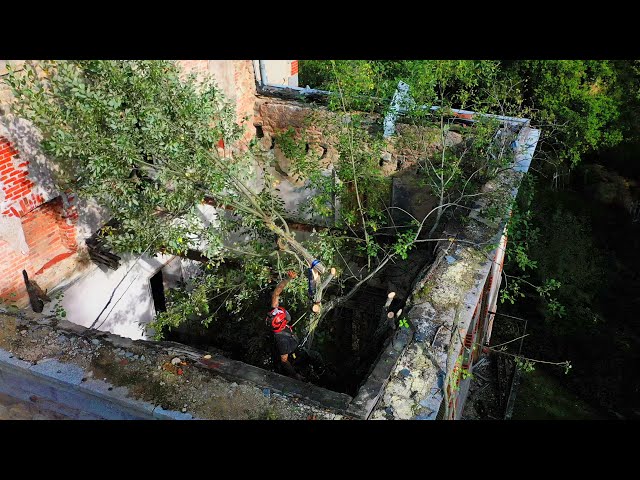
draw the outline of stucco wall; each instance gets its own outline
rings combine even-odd
[[[161,255],[157,257],[143,256],[137,263],[134,255],[123,255],[120,268],[112,270],[102,267],[96,267],[64,289],[61,304],[65,311],[68,320],[86,327],[91,326],[107,303],[112,293],[115,292],[111,302],[98,321],[95,328],[133,339],[146,339],[154,332],[145,332],[145,327],[155,316],[155,312],[149,280],[158,270],[165,267],[175,275],[162,275],[168,282],[166,287],[172,287],[181,275],[180,259],[176,257]],[[51,311],[57,302],[53,301],[48,307]],[[118,285],[126,274],[124,281]]]

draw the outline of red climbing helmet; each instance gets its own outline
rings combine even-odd
[[[277,307],[268,312],[266,320],[267,325],[271,327],[274,333],[278,333],[284,330],[287,325],[287,313],[285,309],[281,307]]]

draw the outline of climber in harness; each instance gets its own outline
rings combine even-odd
[[[266,324],[271,330],[274,336],[275,347],[278,359],[279,368],[287,375],[298,379],[299,380],[304,380],[304,378],[296,372],[289,358],[291,356],[295,359],[295,351],[299,345],[299,341],[297,337],[293,332],[291,324],[291,316],[284,308],[279,306],[279,296],[288,282],[297,277],[295,272],[289,271],[286,278],[277,285],[272,295],[271,308],[266,317]]]
[[[281,371],[287,375],[302,380],[306,379],[298,373],[293,366],[296,356],[305,353],[304,357],[308,360],[314,356],[314,352],[303,352],[301,349],[306,339],[301,344],[298,338],[293,332],[293,327],[290,314],[287,310],[279,305],[279,297],[286,285],[298,275],[294,271],[289,271],[286,278],[281,281],[276,287],[271,297],[271,309],[266,316],[266,323],[273,333],[276,352],[276,363]],[[336,273],[335,268],[331,268],[329,276],[323,283],[319,284],[320,276],[315,267],[320,264],[320,260],[313,260],[307,270],[308,288],[308,294],[311,304],[311,308],[314,313],[319,313],[322,293]]]

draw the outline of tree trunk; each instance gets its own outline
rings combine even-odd
[[[271,221],[265,222],[267,228],[284,240],[294,251],[304,257],[304,259],[308,262],[309,266],[316,258],[310,254],[308,250],[299,243],[292,235],[287,233]],[[314,268],[321,274],[325,273],[326,268],[320,261]]]

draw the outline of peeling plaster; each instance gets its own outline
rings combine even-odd
[[[17,217],[9,216],[0,216],[0,240],[6,241],[13,250],[21,253],[24,255],[28,255],[29,249],[23,231],[21,219]]]

